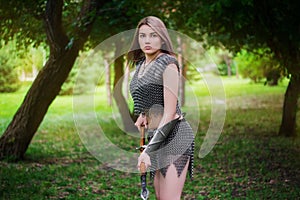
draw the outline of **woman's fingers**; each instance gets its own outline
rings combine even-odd
[[[149,155],[147,153],[143,153],[139,156],[138,160],[138,164],[137,165],[139,171],[140,169],[141,164],[143,161],[144,165],[145,163],[146,169],[150,167],[151,165],[151,163]]]
[[[135,126],[140,130],[141,125],[142,126],[145,126],[146,130],[147,128],[147,122],[146,118],[140,118],[135,122]]]

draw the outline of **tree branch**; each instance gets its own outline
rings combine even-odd
[[[62,14],[63,0],[48,0],[46,5],[45,18],[45,22],[46,28],[47,38],[49,41],[50,47],[50,51],[59,52],[61,52],[62,48],[67,44],[68,40],[68,38],[62,27]]]
[[[103,7],[104,2],[95,0],[86,0],[85,2],[84,0],[84,5],[82,6],[81,11],[78,17],[77,23],[74,31],[75,35],[74,41],[77,43],[77,42],[81,43],[86,40],[90,33],[92,28],[92,26],[97,16],[97,12],[102,5]],[[82,48],[80,44],[79,46],[80,50]]]

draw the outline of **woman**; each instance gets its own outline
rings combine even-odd
[[[163,22],[157,17],[150,16],[141,20],[137,27],[131,47],[128,53],[128,59],[132,64],[136,65],[136,71],[130,84],[130,90],[134,103],[134,112],[138,117],[135,124],[139,130],[143,126],[148,129],[148,138],[152,138],[152,134],[156,134],[156,130],[159,130],[167,125],[171,121],[178,119],[174,127],[172,127],[167,137],[163,140],[158,149],[153,152],[146,148],[140,156],[138,160],[138,168],[143,161],[148,169],[149,166],[154,178],[154,183],[156,198],[160,200],[173,200],[180,199],[187,173],[188,171],[192,179],[194,142],[194,136],[191,127],[183,117],[178,101],[179,68],[168,32]]]

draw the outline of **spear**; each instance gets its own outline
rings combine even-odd
[[[140,169],[141,175],[140,180],[141,178],[141,193],[140,195],[143,200],[147,200],[149,196],[149,192],[147,188],[146,171],[146,167],[144,162],[143,161],[140,165]],[[145,147],[145,128],[143,125],[140,130],[140,149],[139,147],[140,153],[142,153]]]

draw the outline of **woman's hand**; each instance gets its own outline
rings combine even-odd
[[[150,156],[146,153],[144,152],[142,152],[139,157],[138,159],[138,163],[137,166],[139,171],[140,171],[141,163],[143,162],[145,165],[146,169],[151,166]]]
[[[146,116],[144,114],[140,114],[138,118],[135,123],[135,125],[138,129],[140,132],[141,127],[144,126],[145,126],[146,130],[147,128],[147,124],[148,124]]]

